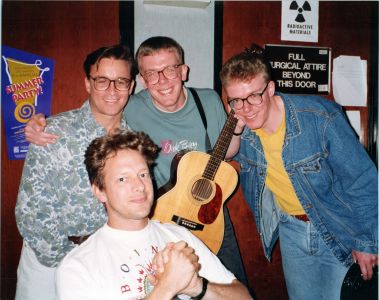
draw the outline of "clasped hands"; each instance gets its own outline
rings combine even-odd
[[[168,243],[164,249],[156,254],[152,261],[152,265],[154,272],[147,277],[150,283],[155,286],[154,290],[158,289],[162,291],[167,295],[169,300],[178,294],[184,294],[193,297],[199,294],[202,289],[202,278],[197,274],[201,266],[198,261],[199,257],[195,254],[195,250],[188,246],[187,242],[182,241],[175,243]]]

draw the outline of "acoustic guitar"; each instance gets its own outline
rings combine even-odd
[[[225,202],[235,189],[238,182],[238,175],[235,169],[230,165],[223,161],[233,135],[237,121],[232,110],[229,114],[228,118],[214,147],[211,154],[195,151],[188,152],[182,156],[177,166],[177,173],[176,182],[173,188],[158,198],[154,207],[152,218],[160,221],[166,223],[172,222],[185,227],[188,229],[206,244],[213,253],[217,254],[222,244],[224,233],[224,221],[223,206]]]

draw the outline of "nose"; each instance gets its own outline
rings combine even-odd
[[[111,81],[108,88],[109,93],[113,94],[116,93],[117,90],[115,86],[115,82],[113,81]]]
[[[248,102],[246,98],[243,102],[243,105],[242,110],[245,112],[247,112],[251,110],[252,108],[252,104],[251,106]]]
[[[168,80],[164,74],[163,71],[158,71],[158,82],[164,82]]]
[[[133,180],[133,187],[135,191],[139,191],[141,192],[145,190],[145,184],[142,179],[138,176],[136,176]]]

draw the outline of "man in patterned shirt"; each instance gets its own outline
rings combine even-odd
[[[119,128],[128,129],[126,122],[122,118],[122,113],[134,86],[134,59],[129,49],[121,44],[110,47],[102,47],[89,54],[84,62],[85,86],[89,96],[81,108],[69,111],[48,119],[47,129],[52,132],[65,132],[63,136],[54,144],[43,147],[30,146],[25,162],[15,211],[17,226],[24,240],[18,271],[16,300],[24,300],[35,299],[42,300],[55,299],[55,286],[54,279],[56,266],[68,252],[75,247],[75,237],[88,235],[92,233],[106,222],[107,216],[104,207],[92,194],[86,170],[83,161],[86,148],[93,139]]]

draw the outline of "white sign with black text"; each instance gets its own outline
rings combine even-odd
[[[317,0],[282,0],[282,9],[281,32],[281,40],[291,41],[312,42],[318,42],[318,37],[319,1]]]

